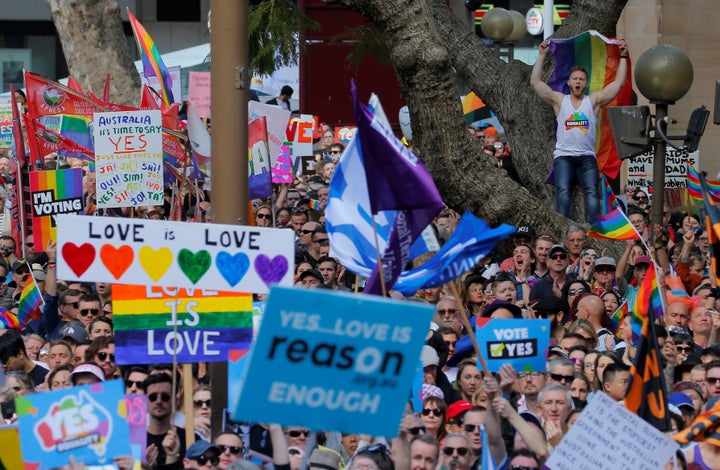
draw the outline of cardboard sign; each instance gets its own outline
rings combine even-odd
[[[480,349],[491,372],[498,372],[500,367],[504,364],[510,364],[519,372],[543,371],[547,368],[545,363],[549,346],[550,330],[550,320],[544,319],[529,320],[515,319],[492,319],[481,328],[476,328],[476,335]]]
[[[19,430],[17,425],[0,426],[0,468],[5,469],[23,469],[23,462],[20,441]]]
[[[157,110],[143,110],[139,111],[100,113],[94,113],[93,129],[95,146],[96,180],[96,198],[98,208],[125,207],[144,205],[162,205],[164,201],[163,196],[163,148],[161,111]]]
[[[45,393],[38,393],[16,397],[15,401],[20,431],[20,436],[26,468],[55,468],[70,464],[69,455],[75,456],[76,461],[88,464],[110,464],[115,456],[131,455],[124,392],[124,386],[121,380],[113,380]]]
[[[211,118],[211,72],[199,72],[189,71],[188,94],[188,100],[192,103],[200,118]]]
[[[543,467],[554,470],[613,470],[621,468],[630,468],[640,470],[651,470],[662,469],[678,449],[677,443],[668,439],[663,433],[616,402],[603,393],[594,393],[592,399]]]
[[[699,156],[699,152],[688,153],[685,149],[680,151],[667,147],[665,161],[665,188],[686,188],[687,169],[686,162],[688,162],[698,169]],[[627,170],[628,174],[627,185],[634,187],[650,188],[653,184],[653,168],[654,154],[652,150],[628,160]]]
[[[276,106],[264,104],[252,100],[248,102],[248,121],[262,117],[266,117],[266,121],[268,136],[269,153],[271,157],[271,167],[277,163],[277,158],[282,151],[281,147],[286,139],[286,130],[291,113]]]
[[[102,282],[220,290],[239,292],[266,293],[271,284],[289,285],[293,284],[294,234],[292,230],[217,224],[198,224],[157,220],[91,217],[67,215],[58,215],[57,219],[58,278],[95,282]]]
[[[81,168],[48,171],[34,171],[29,173],[30,198],[32,209],[31,215],[34,244],[38,247],[46,247],[49,240],[56,240],[56,216],[60,214],[82,214],[84,205],[83,196],[83,173]]]
[[[0,148],[11,148],[13,139],[12,128],[12,108],[10,103],[0,104]]]
[[[125,404],[127,411],[127,420],[129,428],[129,437],[133,460],[146,463],[147,435],[147,405],[148,403],[146,394],[129,394],[125,396]]]
[[[337,294],[330,291],[272,287],[260,331],[250,357],[245,376],[253,379],[240,391],[240,399],[234,415],[236,421],[267,422],[374,435],[394,436],[411,389],[421,349],[433,312],[431,307],[410,302],[399,302],[373,296]]]
[[[227,360],[229,349],[249,348],[252,338],[252,294],[193,289],[162,288],[155,286],[115,285],[113,287],[113,315],[115,335],[116,361],[117,365],[138,364],[171,363],[176,353],[178,362],[216,362]]]

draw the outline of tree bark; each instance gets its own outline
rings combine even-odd
[[[66,0],[46,0],[62,45],[64,54],[72,77],[76,79],[85,90],[89,90],[101,97],[107,72],[111,74],[111,96],[113,102],[133,106],[139,103],[141,82],[133,62],[123,29],[119,6],[116,0],[94,0],[90,1]]]

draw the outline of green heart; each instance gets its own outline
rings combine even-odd
[[[183,272],[194,285],[209,269],[211,265],[211,256],[207,250],[201,250],[196,253],[184,248],[178,252],[178,264]]]

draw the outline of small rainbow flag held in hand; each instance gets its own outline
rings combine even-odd
[[[615,39],[609,39],[595,31],[587,31],[575,37],[566,39],[550,39],[550,51],[555,59],[555,68],[548,84],[551,89],[565,94],[569,92],[566,85],[570,69],[576,65],[583,66],[588,72],[589,87],[587,93],[597,92],[615,80],[615,76],[620,60],[619,41]],[[599,171],[611,178],[616,178],[619,173],[622,163],[618,156],[607,115],[604,109],[598,119],[597,124],[596,152]],[[616,98],[607,105],[611,106],[621,106],[631,104],[632,97],[631,74],[631,65],[628,57],[627,62],[627,72],[625,84]]]
[[[43,299],[31,270],[27,278],[19,299],[17,319],[19,323],[18,329],[21,330],[31,321],[40,317],[42,312]]]
[[[322,205],[321,201],[314,199],[310,199],[308,204],[310,209],[317,210],[317,211],[321,210],[322,206]]]
[[[596,238],[614,240],[636,240],[641,238],[625,214],[618,207],[607,214],[599,215],[595,223],[590,229],[587,234],[592,237]]]
[[[696,169],[688,162],[687,165],[687,170],[686,174],[688,195],[697,202],[703,202],[703,197],[700,176]],[[705,179],[708,196],[715,201],[720,201],[720,182],[712,181]]]
[[[627,300],[625,300],[612,315],[610,318],[611,324],[611,329],[615,332],[616,338],[620,339],[622,336],[622,323],[629,311],[629,304]]]
[[[155,76],[161,89],[159,91],[165,104],[170,105],[175,101],[172,92],[172,79],[169,72],[162,59],[161,55],[154,42],[143,26],[134,16],[128,8],[127,11],[142,61],[143,65],[143,75],[146,77]]]
[[[0,307],[0,328],[11,329],[18,329],[19,325],[17,315],[11,311],[3,307]]]
[[[636,301],[632,311],[633,344],[640,337],[643,323],[646,316],[650,315],[651,323],[664,315],[664,309],[662,297],[655,269],[654,263],[648,267],[642,283],[638,291]]]

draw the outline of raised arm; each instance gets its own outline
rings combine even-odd
[[[621,39],[619,44],[620,52],[620,60],[614,81],[601,90],[589,96],[597,114],[599,108],[607,104],[617,96],[625,83],[627,72],[627,56],[628,52],[625,40]]]
[[[542,80],[542,75],[545,59],[549,50],[549,45],[548,41],[543,41],[539,47],[539,55],[533,67],[530,80],[530,83],[538,97],[547,103],[553,106],[556,115],[558,114],[562,100],[562,94],[554,91]]]

